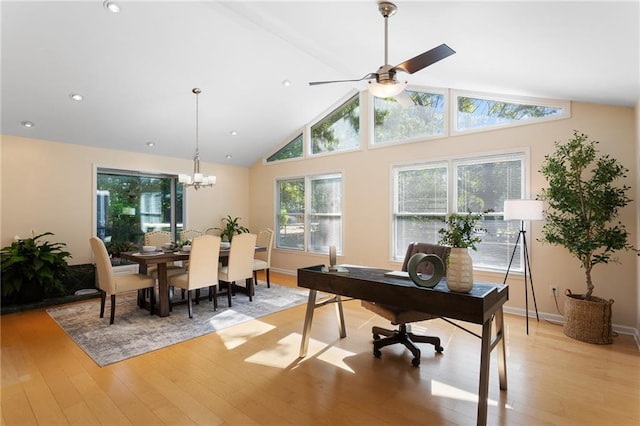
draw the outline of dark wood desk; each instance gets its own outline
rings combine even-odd
[[[503,305],[508,299],[508,287],[504,285],[483,283],[474,283],[473,289],[468,293],[457,293],[449,291],[444,280],[432,289],[417,286],[410,280],[385,276],[388,270],[363,267],[347,266],[348,273],[338,273],[322,272],[321,266],[298,269],[297,285],[310,290],[307,306],[299,357],[305,357],[307,353],[309,337],[315,308],[323,306],[329,302],[335,302],[341,337],[347,337],[341,300],[342,296],[394,305],[443,317],[482,325],[482,335],[473,334],[481,339],[481,352],[479,382],[479,395],[477,425],[486,425],[490,358],[491,352],[497,345],[498,353],[499,385],[501,390],[507,390],[506,359],[503,314]],[[317,291],[333,294],[335,298],[316,304]],[[495,317],[496,329],[495,337],[492,337],[492,321]]]
[[[164,317],[169,316],[169,293],[167,271],[167,264],[176,261],[187,261],[189,258],[189,253],[181,252],[164,252],[160,254],[145,255],[138,252],[131,252],[121,253],[121,257],[141,265],[141,273],[145,273],[147,265],[157,265],[159,299],[157,312],[160,317]],[[224,249],[220,248],[219,259],[221,260],[229,256],[230,248]],[[256,251],[266,251],[266,247],[262,246],[256,246]]]

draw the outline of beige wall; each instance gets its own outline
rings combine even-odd
[[[88,240],[94,231],[93,216],[94,192],[94,168],[102,166],[129,170],[174,173],[189,173],[194,165],[191,160],[163,157],[7,136],[1,136],[1,195],[2,199],[0,241],[3,247],[9,244],[15,235],[29,236],[33,228],[38,233],[50,231],[56,235],[51,240],[67,243],[67,248],[72,254],[71,264],[91,263],[92,257]],[[243,218],[242,223],[249,223],[249,198],[247,189],[249,184],[249,169],[206,163],[202,163],[201,168],[205,173],[217,175],[217,184],[213,189],[187,190],[187,227],[204,230],[209,227],[219,227],[221,218],[229,214]]]
[[[627,184],[640,188],[638,173],[640,141],[636,129],[639,118],[634,109],[599,105],[574,103],[570,119],[383,148],[374,149],[265,166],[260,163],[250,169],[203,163],[202,170],[218,175],[218,183],[214,189],[189,190],[187,204],[187,226],[201,229],[219,225],[220,218],[229,214],[242,217],[242,223],[254,230],[264,227],[274,227],[274,182],[276,178],[337,171],[342,172],[344,179],[344,255],[339,260],[343,263],[362,264],[397,269],[401,266],[390,261],[390,172],[393,164],[428,160],[462,154],[491,152],[525,148],[530,151],[531,171],[531,194],[536,195],[546,182],[537,172],[545,154],[553,150],[553,141],[566,141],[576,129],[601,142],[600,149],[623,161],[631,169]],[[6,136],[1,139],[0,244],[8,245],[14,235],[28,236],[31,229],[54,232],[57,241],[67,242],[73,264],[92,261],[88,241],[93,229],[93,171],[95,166],[175,173],[191,171],[192,161]],[[540,237],[541,223],[533,223],[528,236],[531,243],[531,257],[538,307],[541,312],[557,314],[553,300],[548,295],[548,286],[552,284],[578,292],[583,292],[583,274],[577,261],[569,256],[563,248],[539,244],[536,239]],[[638,330],[640,322],[638,284],[639,270],[638,259],[632,252],[620,254],[621,264],[600,265],[593,271],[597,296],[614,299],[614,323]],[[295,273],[296,268],[325,262],[326,257],[275,249],[273,256],[273,269]],[[622,219],[632,235],[631,241],[639,243],[638,203],[634,202],[622,212]],[[523,284],[520,277],[510,274],[510,309],[524,308]],[[503,274],[477,272],[476,279],[502,283]]]
[[[276,178],[331,172],[342,172],[344,184],[344,254],[338,262],[399,269],[401,265],[390,260],[391,229],[390,225],[391,207],[391,166],[398,163],[426,161],[455,155],[507,151],[523,147],[530,151],[531,183],[531,195],[535,196],[546,183],[538,171],[545,155],[553,150],[554,141],[566,141],[576,129],[601,142],[599,148],[622,161],[631,169],[626,184],[633,186],[638,180],[635,164],[636,153],[635,116],[634,109],[599,105],[573,103],[571,118],[562,120],[395,146],[334,155],[302,161],[293,161],[267,165],[257,164],[251,169],[251,215],[253,227],[274,227],[274,183]],[[569,288],[575,293],[584,292],[584,278],[578,262],[562,248],[540,244],[537,240],[540,236],[542,222],[533,223],[527,239],[531,244],[531,258],[538,308],[542,312],[557,314],[553,299],[547,294],[550,284],[558,285],[561,290]],[[593,277],[596,284],[596,296],[614,299],[614,322],[635,329],[638,323],[637,260],[635,254],[622,252],[620,256],[621,264],[600,265],[594,269]],[[276,249],[273,254],[272,265],[274,269],[294,271],[299,267],[325,263],[327,257]],[[523,277],[509,274],[510,298],[508,306],[514,308],[524,308]],[[638,205],[634,202],[622,212],[622,219],[631,233],[631,242],[638,241],[637,224]],[[505,274],[476,272],[476,279],[502,283]]]

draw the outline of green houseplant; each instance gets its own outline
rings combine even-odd
[[[228,216],[221,219],[223,226],[222,228],[214,228],[221,231],[220,238],[221,236],[222,241],[226,241],[231,242],[234,235],[242,233],[246,233],[250,232],[249,229],[239,224],[239,220],[242,218],[229,216]]]
[[[468,249],[477,250],[476,244],[482,241],[479,234],[485,230],[477,225],[483,215],[470,213],[466,214],[452,214],[445,220],[446,228],[439,229],[440,239],[439,244],[452,247],[450,253],[447,259],[447,275],[446,280],[448,288],[453,291],[460,292],[467,292],[471,290],[473,286],[473,262]]]
[[[69,270],[67,259],[71,257],[70,253],[64,250],[65,243],[53,243],[41,240],[44,237],[55,234],[48,232],[23,239],[17,237],[10,246],[2,248],[1,266],[2,278],[2,296],[10,301],[14,301],[18,303],[30,303],[51,296],[62,294],[64,290],[63,282],[69,275]]]
[[[612,343],[611,306],[612,302],[593,296],[594,286],[591,274],[594,265],[618,261],[612,256],[616,251],[634,249],[628,242],[628,232],[622,223],[615,221],[621,209],[631,201],[627,195],[628,185],[616,185],[617,181],[625,176],[628,170],[617,160],[607,155],[600,155],[596,147],[597,141],[590,141],[585,134],[574,131],[571,139],[565,143],[555,142],[555,151],[545,157],[540,171],[546,179],[549,186],[543,189],[538,198],[547,203],[546,221],[543,227],[541,241],[562,246],[578,259],[585,274],[585,294],[572,294],[569,290],[565,302],[565,334],[590,343]],[[586,319],[582,315],[595,315],[603,319],[602,324]]]

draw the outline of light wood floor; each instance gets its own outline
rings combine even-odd
[[[440,356],[424,344],[420,369],[410,366],[411,354],[398,345],[384,348],[380,360],[372,356],[370,327],[374,324],[386,326],[385,321],[360,307],[358,300],[345,303],[347,338],[339,340],[334,307],[328,306],[316,311],[308,358],[297,359],[305,307],[301,306],[100,369],[42,310],[1,316],[2,425],[95,424],[312,425],[379,425],[394,424],[475,425],[480,340],[438,319],[420,324],[413,329],[441,336],[445,352]],[[524,318],[506,315],[508,391],[499,392],[495,353],[492,357],[489,411],[489,425],[640,425],[640,355],[632,336],[620,335],[612,345],[598,346],[575,341],[563,335],[561,327],[544,322],[530,321],[530,335],[526,336]],[[295,278],[273,273],[273,282],[295,286]]]

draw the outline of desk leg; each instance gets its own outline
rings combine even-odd
[[[499,381],[499,385],[501,390],[507,390],[507,381],[506,358],[506,346],[504,329],[503,310],[501,306],[495,314],[496,324],[496,329],[497,337],[502,341],[498,343],[498,361]]]
[[[309,338],[312,323],[316,300],[317,290],[309,290],[309,293],[305,318],[303,329],[302,339],[300,348],[299,357],[304,357],[307,355]]]
[[[158,314],[160,317],[164,317],[169,316],[169,293],[168,289],[167,268],[167,263],[157,263],[157,270],[159,293],[159,303]]]
[[[490,361],[491,345],[491,340],[492,320],[490,319],[483,324],[482,335],[480,369],[479,381],[478,402],[477,425],[482,426],[486,425],[487,421],[488,392]]]
[[[342,303],[341,297],[340,295],[336,295],[336,313],[338,324],[340,336],[341,338],[345,338],[346,336],[346,328],[344,318]]]

